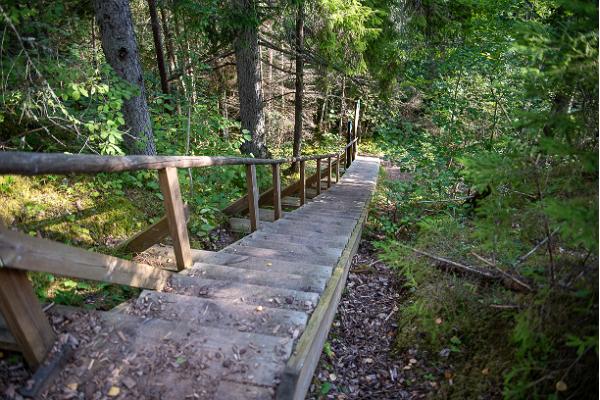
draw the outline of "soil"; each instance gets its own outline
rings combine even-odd
[[[353,259],[345,291],[342,296],[333,325],[316,371],[307,399],[419,399],[428,397],[438,384],[422,377],[431,373],[438,374],[429,364],[425,355],[413,348],[402,354],[395,352],[395,339],[398,328],[397,313],[401,303],[406,297],[398,274],[391,270],[377,258],[369,239],[362,241],[357,254]]]

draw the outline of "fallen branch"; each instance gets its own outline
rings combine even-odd
[[[513,267],[517,267],[533,254],[542,246],[553,236],[557,233],[560,227],[559,225],[553,232],[552,232],[542,240],[527,253],[525,255],[518,257],[513,266]]]
[[[523,291],[523,285],[515,285],[513,279],[502,279],[505,278],[504,274],[498,274],[494,272],[480,269],[472,266],[466,265],[441,257],[402,244],[400,245],[407,248],[418,254],[428,257],[441,263],[447,268],[464,272],[482,278],[493,281],[499,281],[508,289],[518,291]]]
[[[481,261],[485,263],[485,264],[494,268],[503,276],[507,279],[511,281],[518,286],[527,291],[533,291],[532,287],[523,281],[519,278],[508,273],[500,268],[494,263],[488,260],[474,252],[471,252],[471,254]]]

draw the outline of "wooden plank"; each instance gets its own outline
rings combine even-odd
[[[328,190],[331,186],[332,182],[332,160],[330,156],[328,159],[327,157],[327,186]]]
[[[190,326],[204,326],[243,332],[249,332],[286,338],[290,338],[295,329],[302,333],[308,319],[305,312],[281,308],[265,307],[259,310],[254,306],[243,304],[237,304],[231,301],[220,299],[208,299],[171,293],[162,293],[151,291],[144,291],[136,301],[134,306],[129,309],[127,313],[135,313],[136,305],[140,308],[148,308],[148,303],[159,305],[153,308],[152,316],[169,321],[185,321]]]
[[[35,369],[42,363],[54,344],[55,336],[51,327],[38,301],[26,272],[7,268],[0,268],[0,312],[3,316],[7,326],[29,366]]]
[[[338,183],[340,178],[340,155],[338,154],[336,158],[336,165],[335,170],[336,168],[335,178],[335,182]]]
[[[321,161],[322,160],[318,159],[316,161],[316,172],[317,176],[315,184],[317,195],[321,194]]]
[[[177,169],[172,167],[159,170],[159,183],[164,200],[164,204],[171,238],[175,252],[177,271],[190,267],[192,263],[189,240],[186,221],[177,173]]]
[[[300,255],[328,256],[339,257],[343,248],[343,246],[330,247],[321,245],[318,240],[313,240],[313,242],[309,244],[300,244],[296,243],[266,240],[254,237],[246,237],[236,242],[236,244],[253,247],[257,247],[282,251],[288,251]]]
[[[232,232],[243,233],[252,233],[250,220],[247,218],[233,218],[233,217],[229,219],[229,225]],[[260,221],[258,225],[260,230],[265,226],[271,224],[271,222],[264,221]]]
[[[246,165],[246,177],[248,206],[250,223],[250,231],[253,232],[257,230],[259,221],[258,208],[259,210],[258,188],[256,174],[256,167],[253,165]]]
[[[18,345],[15,339],[10,332],[0,312],[0,349],[12,351],[19,351]]]
[[[243,304],[267,306],[271,307],[275,306],[288,309],[299,310],[312,309],[317,303],[320,294],[314,292],[310,292],[259,285],[198,277],[192,277],[181,274],[176,274],[172,277],[170,290],[176,293],[191,296],[232,301],[238,304]],[[306,303],[310,303],[310,308]]]
[[[300,170],[300,192],[299,196],[300,200],[300,206],[304,205],[306,202],[306,187],[305,166],[305,161],[301,161],[299,166]]]
[[[255,269],[242,268],[234,266],[204,263],[196,263],[189,273],[190,276],[197,276],[209,279],[225,280],[235,282],[266,286],[319,293],[323,291],[328,278],[321,276],[313,276],[306,274],[298,274],[303,269],[299,269],[293,273],[278,272],[277,267],[273,268],[273,263],[267,266],[264,262],[261,270]]]
[[[327,278],[331,275],[332,267],[328,265],[315,265],[305,264],[301,262],[290,262],[265,258],[259,258],[250,256],[233,254],[222,252],[217,252],[193,249],[192,253],[195,264],[202,263],[216,264],[261,271],[272,270],[280,273],[315,276],[321,278]],[[154,257],[159,256],[169,258],[173,258],[173,251],[171,246],[154,246],[145,253],[149,256]],[[182,272],[193,271],[194,266],[192,268]],[[259,230],[252,235],[260,234]]]
[[[358,248],[363,225],[367,218],[368,208],[366,206],[358,224],[351,236],[348,245],[333,272],[332,277],[322,295],[319,303],[313,312],[306,328],[296,345],[294,352],[288,361],[277,390],[276,399],[288,399],[300,400],[304,399],[309,387],[332,322],[345,284],[352,258]]]
[[[273,164],[272,167],[273,194],[273,209],[274,213],[273,220],[276,220],[282,217],[281,194],[281,181],[280,164]]]
[[[161,219],[135,235],[118,245],[118,249],[123,249],[130,252],[136,253],[140,253],[146,250],[156,244],[169,235],[169,227],[166,215],[165,216],[161,218]],[[189,209],[186,203],[184,204],[184,212],[186,223],[189,221]]]
[[[270,259],[289,261],[296,261],[301,257],[302,261],[308,264],[321,265],[326,265],[335,263],[338,257],[321,255],[302,255],[290,251],[269,249],[265,248],[246,246],[238,245],[234,244],[229,246],[222,250],[222,251],[235,254],[242,254],[257,257],[272,258]]]
[[[136,263],[115,257],[96,253],[44,239],[37,238],[10,230],[0,225],[0,256],[4,266],[27,271],[46,272],[63,276],[126,285],[136,287],[160,290],[165,286],[172,273],[143,264]]]
[[[167,168],[188,168],[233,165],[268,165],[289,161],[285,159],[266,159],[211,156],[148,156],[142,155],[120,156],[107,156],[88,154],[43,153],[27,152],[16,152],[2,151],[0,155],[0,174],[38,175],[49,174],[57,174],[115,172],[143,170],[159,170]]]

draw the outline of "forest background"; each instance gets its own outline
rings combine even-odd
[[[381,176],[369,233],[383,260],[398,271],[409,294],[399,313],[398,349],[418,345],[438,358],[443,383],[440,397],[581,398],[594,395],[598,379],[598,4],[590,1],[532,0],[311,0],[265,1],[253,0],[3,1],[0,7],[0,150],[121,154],[288,156],[330,151],[345,142],[347,122],[353,120],[357,102],[361,101],[361,150],[382,156],[402,172],[399,176]],[[160,193],[154,172],[140,172],[82,177],[0,177],[0,217],[3,223],[37,235],[113,254],[114,244],[161,217]],[[185,200],[190,206],[192,239],[197,247],[211,248],[218,238],[215,229],[226,220],[220,210],[244,193],[244,171],[236,167],[180,171]],[[32,278],[41,299],[107,309],[135,294],[129,289],[34,274]],[[502,272],[505,282],[481,282],[480,278],[439,270],[429,259],[415,256],[414,248],[456,262]],[[262,188],[269,185],[267,170],[258,172]],[[442,370],[451,366],[450,379]]]

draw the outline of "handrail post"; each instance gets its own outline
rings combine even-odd
[[[276,221],[281,218],[282,214],[281,199],[281,189],[280,168],[280,164],[272,164],[272,171],[273,193],[274,220]]]
[[[184,207],[181,195],[176,167],[167,167],[158,171],[160,188],[163,195],[167,219],[171,238],[172,238],[177,270],[179,271],[192,265],[192,259]]]
[[[246,174],[248,206],[249,210],[250,226],[250,231],[253,232],[258,229],[259,217],[258,187],[256,173],[256,166],[253,164],[247,164],[246,167]]]
[[[300,162],[300,202],[301,206],[305,204],[306,202],[306,187],[305,166],[305,161],[303,160],[301,161]]]
[[[345,150],[346,150],[346,156],[345,169],[349,168],[352,162],[352,131],[352,121],[348,121],[347,128],[347,146]]]
[[[321,178],[322,180],[321,173],[321,159],[319,158],[317,158],[316,163],[317,173],[316,171],[317,176],[316,183],[316,194],[319,195],[321,194]]]
[[[332,183],[332,161],[331,157],[328,157],[327,160],[327,169],[328,173],[327,180],[327,188],[330,188]]]
[[[54,344],[55,336],[51,327],[38,301],[26,272],[7,268],[0,268],[0,312],[3,316],[10,331],[29,366],[35,369],[42,363]]]
[[[339,182],[340,174],[340,154],[337,154],[336,161],[336,167],[335,182],[337,183]]]

